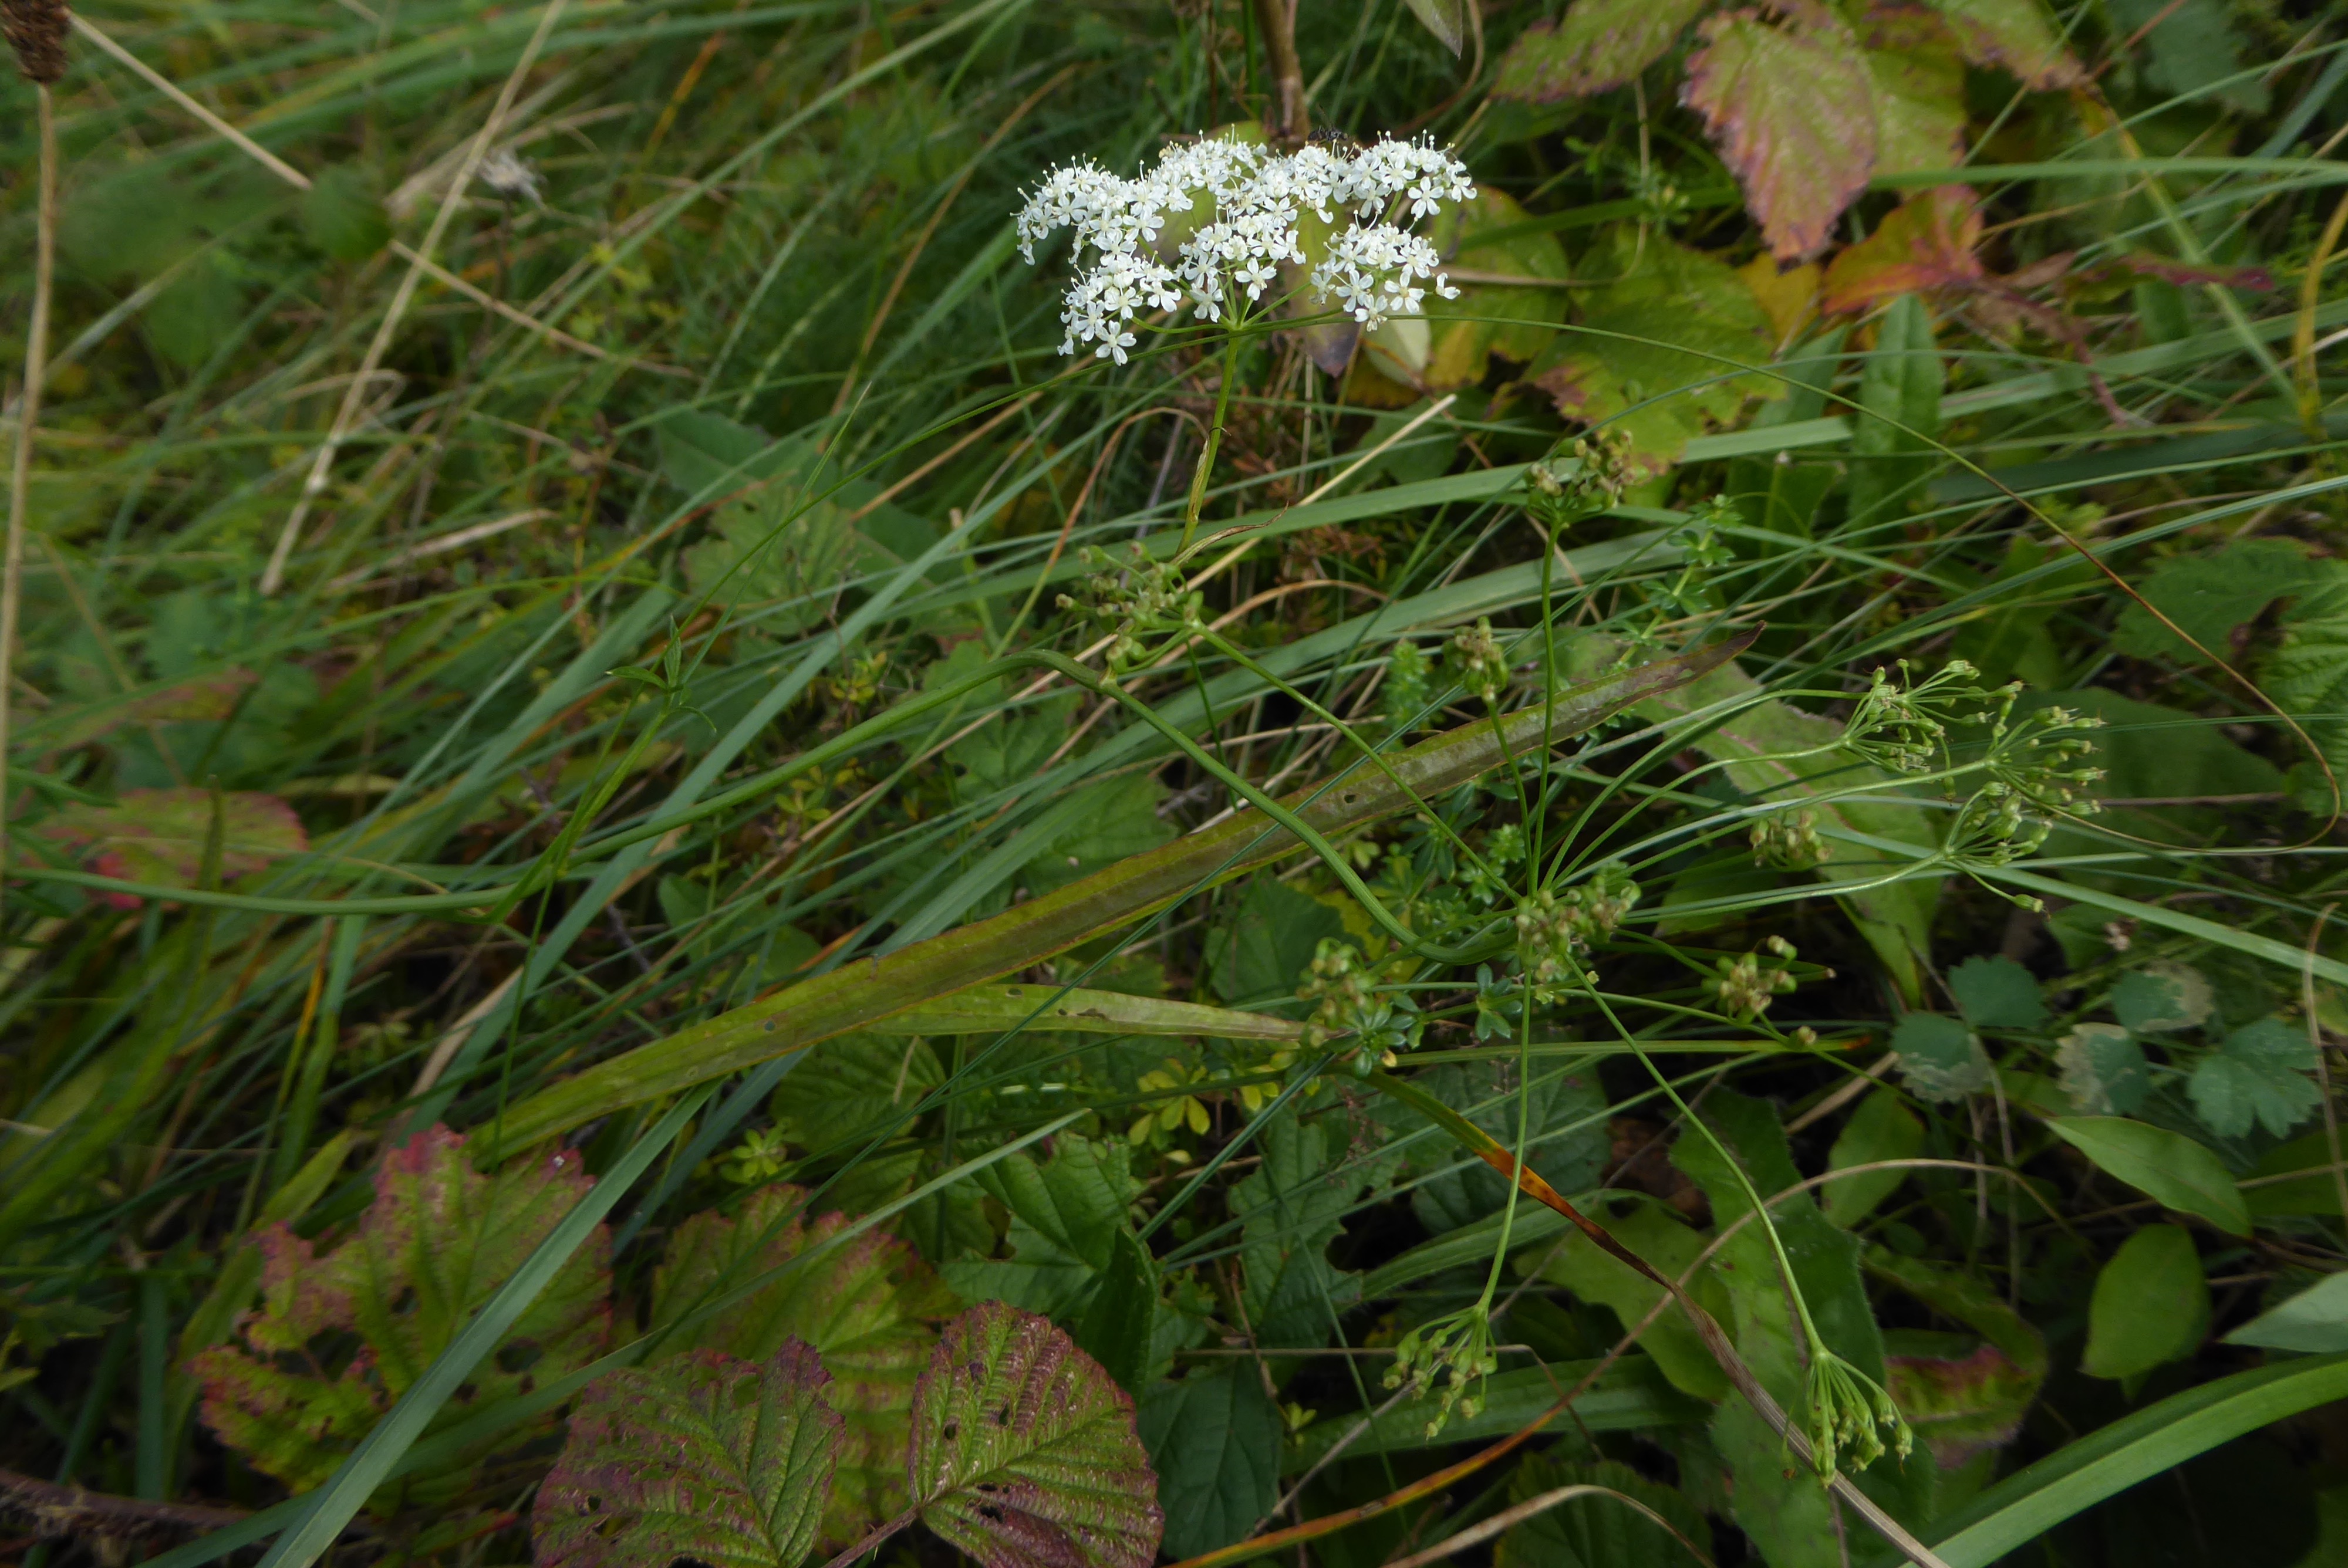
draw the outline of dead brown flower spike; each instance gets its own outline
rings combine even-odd
[[[62,0],[0,0],[0,30],[15,54],[20,72],[30,80],[44,86],[53,85],[64,77],[67,63],[66,41],[70,30],[69,12]]]

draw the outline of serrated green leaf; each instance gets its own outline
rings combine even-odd
[[[1665,1294],[1663,1289],[1576,1231],[1570,1229],[1542,1267],[1540,1276],[1570,1290],[1576,1297],[1610,1308],[1626,1331],[1645,1320]],[[1729,1396],[1729,1380],[1683,1313],[1668,1307],[1651,1325],[1639,1343],[1675,1388],[1703,1399],[1718,1400]],[[1643,1203],[1624,1214],[1592,1216],[1612,1236],[1669,1277],[1682,1278],[1711,1238],[1652,1204]],[[1708,1267],[1687,1285],[1692,1296],[1717,1317],[1727,1312],[1727,1294]]]
[[[2181,1133],[2120,1117],[2047,1118],[2045,1125],[2107,1173],[2178,1212],[2197,1214],[2231,1235],[2248,1235],[2251,1229],[2241,1193],[2221,1162],[2208,1148]]]
[[[1268,875],[1252,880],[1228,919],[1209,936],[1206,946],[1207,969],[1217,994],[1229,1004],[1292,1002],[1296,988],[1323,939],[1341,939],[1346,933],[1337,911]]]
[[[1938,1102],[1952,1102],[1989,1088],[1992,1067],[1980,1041],[1961,1020],[1937,1013],[1911,1012],[1903,1016],[1891,1032],[1890,1046],[1898,1055],[1900,1073],[1910,1090],[1923,1099]]]
[[[2269,103],[2269,91],[2262,74],[2244,71],[2242,41],[2230,23],[2228,8],[2217,0],[2110,0],[2114,26],[2150,58],[2144,73],[2149,83],[2169,94],[2194,97],[2253,115],[2265,113]]]
[[[1115,1232],[1109,1261],[1074,1334],[1078,1347],[1095,1358],[1119,1386],[1137,1395],[1148,1378],[1154,1352],[1155,1322],[1160,1292],[1158,1266],[1146,1244],[1128,1226]]]
[[[2222,1138],[2241,1137],[2256,1123],[2276,1137],[2283,1136],[2315,1111],[2322,1102],[2320,1090],[2307,1075],[2317,1066],[2316,1052],[2304,1030],[2271,1016],[2232,1032],[2219,1049],[2199,1062],[2188,1083],[2188,1094],[2201,1121]]]
[[[1593,1185],[1609,1155],[1608,1100],[1594,1073],[1536,1067],[1523,1096],[1527,1163],[1560,1192],[1572,1194]],[[1438,1169],[1411,1188],[1412,1212],[1432,1235],[1445,1235],[1498,1212],[1506,1205],[1509,1184],[1481,1160],[1468,1161],[1448,1143],[1428,1156]],[[1518,1074],[1512,1063],[1445,1064],[1419,1076],[1415,1081],[1513,1151],[1517,1146],[1520,1118]]]
[[[2063,45],[2060,29],[2038,0],[1929,0],[1954,28],[1967,58],[1976,64],[2003,67],[2036,91],[2070,86],[2081,79],[2082,68]]]
[[[860,1030],[831,1040],[781,1081],[768,1103],[778,1132],[815,1154],[860,1145],[886,1130],[895,1130],[929,1092],[943,1082],[944,1071],[933,1050],[922,1038],[893,1038]]]
[[[1211,1369],[1198,1367],[1182,1379],[1155,1385],[1139,1407],[1139,1428],[1159,1477],[1158,1499],[1167,1520],[1165,1550],[1181,1559],[1219,1549],[1242,1538],[1279,1501],[1282,1432],[1282,1414],[1263,1387],[1263,1370],[1251,1359],[1235,1358]]]
[[[1502,56],[1492,90],[1495,97],[1546,103],[1590,95],[1621,86],[1667,52],[1682,32],[1709,7],[1713,0],[1664,0],[1659,5],[1636,0],[1575,0],[1559,22],[1534,22]]]
[[[1024,1154],[1013,1154],[983,1173],[979,1183],[1010,1212],[1008,1259],[960,1260],[942,1266],[943,1277],[967,1299],[1004,1301],[1035,1312],[1059,1317],[1080,1307],[1115,1261],[1117,1235],[1128,1228],[1128,1209],[1140,1190],[1129,1169],[1129,1146],[1122,1140],[1065,1136],[1056,1141],[1052,1157],[1040,1164]]]
[[[2088,1337],[2081,1366],[2088,1375],[2116,1379],[2133,1377],[2194,1352],[2206,1331],[2210,1304],[2206,1278],[2192,1235],[2181,1227],[2162,1223],[2133,1232],[2098,1272],[2090,1303]]]
[[[1050,840],[1023,869],[1019,879],[1032,896],[1039,896],[1165,844],[1174,836],[1175,829],[1157,814],[1166,791],[1150,774],[1131,774],[1087,785],[1072,798],[1070,826]]]
[[[2231,658],[2230,636],[2238,628],[2254,620],[2277,599],[2295,596],[2313,586],[2323,573],[2294,541],[2261,538],[2234,541],[2213,552],[2173,556],[2160,562],[2137,587],[2145,601],[2219,658]],[[2183,663],[2202,662],[2200,656],[2139,604],[2125,603],[2112,631],[2115,650],[2137,658],[2165,658]]]
[[[2300,720],[2312,740],[2336,771],[2348,766],[2348,563],[2329,560],[2319,564],[2305,589],[2282,616],[2281,644],[2263,661],[2258,672],[2261,688],[2281,707]]]
[[[2182,964],[2155,964],[2122,976],[2115,986],[2108,1000],[2120,1025],[2135,1034],[2151,1034],[2199,1025],[2210,1015],[2216,1000],[2208,979],[2198,969]]]
[[[1830,1148],[1828,1163],[1829,1172],[1881,1161],[1913,1158],[1922,1149],[1924,1124],[1891,1089],[1876,1089],[1863,1100]],[[1847,1229],[1859,1223],[1908,1178],[1900,1169],[1861,1173],[1828,1183],[1821,1191],[1822,1210],[1830,1222]]]
[[[1148,1568],[1159,1544],[1163,1523],[1153,1473],[1137,1431],[1132,1399],[1049,1321],[996,1302],[972,1308],[947,1327],[917,1390],[907,1476],[921,1518],[939,1537],[988,1568]]]
[[[2075,1026],[2063,1036],[2057,1050],[2061,1085],[2072,1109],[2083,1115],[2099,1116],[2131,1113],[2139,1106],[2151,1086],[2149,1065],[2139,1044],[2127,1030],[2109,1024],[2088,1022]]]
[[[263,1303],[233,1341],[201,1351],[189,1365],[204,1388],[202,1417],[219,1438],[261,1470],[301,1490],[320,1485],[577,1202],[590,1185],[578,1153],[565,1149],[524,1167],[485,1175],[473,1169],[463,1137],[436,1125],[386,1155],[375,1178],[375,1199],[350,1238],[322,1256],[283,1224],[260,1232]],[[432,1430],[454,1424],[586,1365],[602,1354],[610,1333],[608,1234],[599,1225],[518,1321],[503,1343],[437,1416]],[[493,1478],[483,1450],[470,1451],[448,1471],[412,1478],[376,1499],[376,1507],[445,1501]]]
[[[1242,1219],[1241,1255],[1247,1310],[1259,1343],[1288,1348],[1323,1344],[1335,1326],[1334,1317],[1359,1299],[1359,1277],[1333,1265],[1326,1255],[1362,1187],[1382,1179],[1390,1160],[1347,1164],[1347,1142],[1341,1122],[1334,1132],[1326,1120],[1302,1121],[1290,1110],[1270,1119],[1261,1137],[1262,1164],[1230,1190],[1230,1211]]]
[[[1509,1529],[1496,1547],[1495,1561],[1501,1568],[1649,1568],[1708,1560],[1713,1546],[1710,1527],[1703,1512],[1682,1491],[1648,1479],[1623,1463],[1609,1460],[1572,1465],[1533,1454],[1521,1462],[1509,1480],[1509,1502],[1515,1506],[1560,1488],[1578,1485],[1601,1488],[1617,1495],[1573,1497]],[[1622,1500],[1629,1499],[1663,1519],[1662,1524]]]
[[[2348,1349],[2348,1274],[2334,1274],[2299,1292],[2224,1337],[2224,1343],[2320,1355]]]
[[[2048,1016],[2034,976],[2022,965],[2001,956],[1977,956],[1956,966],[1948,976],[1949,987],[1965,1020],[1977,1028],[2031,1029],[2045,1021]]]
[[[685,1559],[717,1568],[797,1568],[813,1548],[842,1448],[841,1421],[824,1399],[828,1377],[812,1347],[793,1338],[757,1363],[703,1348],[656,1368],[620,1369],[589,1383],[573,1412],[563,1453],[539,1490],[532,1511],[531,1535],[536,1568],[640,1568]]]
[[[1966,118],[1963,63],[1953,34],[1943,18],[1920,6],[1900,5],[1872,8],[1859,24],[1874,88],[1878,138],[1875,175],[1952,168],[1962,162]]]
[[[811,1345],[829,1375],[825,1399],[845,1421],[836,1484],[823,1532],[825,1541],[841,1545],[904,1506],[901,1461],[915,1384],[936,1338],[935,1326],[959,1305],[911,1245],[874,1230],[835,1246],[830,1241],[851,1223],[843,1214],[806,1216],[807,1193],[788,1184],[771,1184],[750,1192],[732,1218],[712,1211],[695,1214],[679,1226],[654,1278],[648,1328],[666,1332],[664,1353],[707,1348],[749,1361],[767,1361],[794,1339]],[[786,1271],[704,1321],[675,1327],[692,1313],[778,1270]]]

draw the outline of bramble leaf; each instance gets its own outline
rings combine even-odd
[[[858,1030],[827,1041],[822,1051],[813,1052],[779,1083],[769,1102],[778,1132],[814,1154],[862,1144],[885,1130],[900,1132],[915,1107],[944,1081],[944,1071],[931,1045],[918,1036],[900,1039]]]
[[[1770,250],[1782,261],[1805,259],[1825,247],[1834,221],[1866,186],[1877,156],[1875,87],[1866,59],[1848,28],[1819,6],[1816,21],[1776,25],[1750,8],[1713,16],[1702,25],[1703,46],[1690,57],[1683,100],[1704,116],[1711,138],[1737,178]]]
[[[1838,253],[1826,270],[1820,308],[1829,313],[1859,315],[1902,294],[1962,294],[1982,284],[1987,274],[1976,252],[1982,227],[1977,199],[1968,186],[1942,186],[1917,195],[1885,215],[1869,236]]]
[[[1713,0],[1663,0],[1658,5],[1637,0],[1576,0],[1558,23],[1536,22],[1527,28],[1501,59],[1492,91],[1495,97],[1543,103],[1604,91],[1624,84],[1668,51],[1684,29],[1711,6]]]
[[[1611,1460],[1574,1465],[1535,1453],[1522,1461],[1510,1480],[1508,1501],[1516,1505],[1565,1486],[1586,1485],[1616,1494],[1575,1496],[1509,1529],[1494,1553],[1497,1568],[1613,1568],[1617,1565],[1691,1563],[1708,1557],[1712,1545],[1711,1529],[1703,1512],[1681,1490],[1650,1480],[1627,1465]],[[1659,1523],[1640,1508],[1651,1511],[1666,1522]]]
[[[786,1271],[703,1321],[674,1329],[664,1346],[675,1350],[712,1348],[749,1361],[767,1361],[796,1339],[812,1347],[829,1373],[824,1397],[845,1422],[824,1539],[844,1544],[874,1522],[904,1507],[901,1464],[915,1384],[936,1339],[935,1324],[953,1313],[957,1302],[909,1245],[872,1230],[834,1246],[831,1240],[850,1223],[842,1214],[805,1216],[806,1192],[783,1183],[752,1191],[734,1218],[705,1211],[681,1225],[655,1276],[648,1327],[660,1331],[779,1268]]]
[[[2231,660],[2230,639],[2235,629],[2253,620],[2275,600],[2305,593],[2328,575],[2322,564],[2311,562],[2301,547],[2289,539],[2260,538],[2234,541],[2214,553],[2178,555],[2160,561],[2137,587],[2146,602],[2214,654]],[[2122,608],[2111,641],[2116,651],[2138,658],[2162,657],[2184,663],[2202,663],[2200,656],[2144,608],[2131,601]]]
[[[241,696],[259,680],[252,671],[232,668],[216,673],[196,677],[115,702],[80,705],[82,710],[65,721],[62,728],[54,737],[44,737],[44,745],[65,749],[95,741],[126,726],[225,720],[234,712]]]
[[[1281,1413],[1263,1388],[1262,1372],[1253,1362],[1237,1358],[1218,1368],[1197,1368],[1180,1380],[1161,1382],[1150,1390],[1139,1409],[1139,1427],[1159,1477],[1159,1501],[1167,1517],[1166,1551],[1181,1559],[1213,1551],[1241,1539],[1279,1501],[1282,1430]]]
[[[1520,1092],[1514,1063],[1445,1064],[1417,1077],[1418,1084],[1508,1147],[1515,1148],[1523,1112],[1527,1163],[1560,1192],[1574,1193],[1593,1185],[1608,1156],[1607,1099],[1592,1073],[1570,1073],[1556,1066],[1535,1067],[1529,1088]],[[1424,1157],[1434,1173],[1412,1186],[1412,1212],[1431,1234],[1443,1235],[1497,1213],[1506,1205],[1509,1183],[1482,1161],[1464,1161],[1458,1149],[1447,1142]]]
[[[203,1387],[202,1418],[223,1442],[297,1491],[320,1485],[590,1187],[578,1152],[563,1149],[538,1162],[487,1175],[474,1170],[462,1136],[437,1125],[387,1153],[376,1176],[376,1198],[351,1237],[323,1257],[283,1223],[262,1231],[263,1307],[242,1324],[239,1339],[201,1351],[189,1365]],[[608,1233],[599,1225],[525,1312],[503,1343],[443,1408],[430,1430],[454,1424],[586,1365],[601,1354],[610,1335]],[[483,1450],[473,1450],[437,1475],[407,1478],[378,1501],[387,1504],[452,1498],[480,1478]]]
[[[2209,1323],[2209,1297],[2204,1271],[2191,1235],[2180,1226],[2161,1223],[2133,1232],[2098,1273],[2090,1303],[2088,1337],[2081,1366],[2089,1376],[2111,1378],[2129,1378],[2191,1353],[2199,1345]]]
[[[1966,117],[1962,61],[1954,35],[1944,19],[1922,5],[1898,4],[1873,7],[1859,22],[1874,89],[1878,134],[1875,175],[1954,168],[1963,161]]]
[[[1626,1330],[1643,1321],[1665,1295],[1663,1290],[1575,1230],[1569,1230],[1540,1269],[1540,1277],[1566,1287],[1581,1299],[1610,1308]],[[1655,1317],[1640,1342],[1667,1379],[1681,1391],[1714,1401],[1728,1397],[1732,1386],[1684,1315],[1673,1307]],[[1673,1279],[1683,1276],[1705,1247],[1709,1236],[1666,1213],[1659,1204],[1643,1203],[1622,1214],[1599,1216],[1598,1224],[1628,1249]],[[1690,1294],[1717,1316],[1725,1315],[1728,1296],[1709,1266],[1689,1282]]]
[[[2034,91],[2071,87],[2084,78],[2081,66],[2063,45],[2055,25],[2037,0],[1930,0],[1933,6],[1948,20],[1970,62],[2003,67]]]
[[[711,1349],[695,1350],[657,1368],[616,1370],[588,1385],[572,1416],[563,1453],[541,1487],[532,1510],[531,1538],[537,1568],[644,1568],[686,1559],[714,1568],[797,1568],[813,1547],[843,1445],[840,1419],[825,1400],[828,1377],[813,1348],[793,1337],[771,1357],[754,1363]]]
[[[126,790],[111,807],[70,803],[40,824],[34,831],[81,854],[93,873],[123,880],[184,887],[195,886],[211,819],[211,794],[201,788]],[[223,883],[263,868],[275,859],[307,849],[306,832],[293,808],[274,794],[230,791],[221,795],[223,835],[220,873]],[[108,894],[108,899],[119,907],[136,907],[139,900],[129,894]]]
[[[1232,914],[1206,938],[1206,968],[1217,995],[1232,1006],[1288,1003],[1323,939],[1342,939],[1346,933],[1338,911],[1271,876],[1251,880]]]
[[[1127,1209],[1140,1190],[1129,1172],[1129,1146],[1120,1139],[1092,1141],[1068,1135],[1056,1141],[1053,1158],[1040,1164],[1023,1153],[1012,1153],[978,1175],[978,1183],[1010,1213],[1011,1259],[955,1260],[943,1266],[944,1277],[965,1299],[998,1300],[1056,1317],[1080,1307],[1114,1261],[1117,1234],[1127,1226]]]
[[[921,1518],[934,1532],[988,1568],[1148,1568],[1163,1533],[1154,1475],[1137,1431],[1132,1399],[1049,1321],[997,1302],[974,1307],[947,1327],[916,1391],[907,1481]]]
[[[2301,590],[2298,598],[2282,617],[2281,645],[2265,659],[2259,672],[2262,687],[2279,705],[2300,720],[2312,740],[2336,769],[2348,766],[2348,565],[2327,560]]]
[[[2201,1060],[2188,1083],[2188,1093],[2202,1122],[2221,1137],[2233,1138],[2248,1133],[2255,1122],[2277,1137],[2285,1135],[2322,1104],[2321,1091],[2306,1074],[2317,1065],[2315,1050],[2303,1030],[2271,1016],[2232,1032],[2217,1051]]]

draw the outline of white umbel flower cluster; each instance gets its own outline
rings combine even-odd
[[[1075,230],[1076,275],[1063,302],[1064,355],[1093,343],[1095,355],[1126,363],[1134,315],[1144,310],[1174,310],[1188,297],[1202,320],[1219,321],[1262,299],[1283,263],[1311,267],[1309,287],[1369,328],[1394,315],[1419,314],[1427,282],[1444,298],[1457,298],[1432,244],[1409,226],[1476,192],[1464,165],[1430,142],[1385,139],[1351,152],[1315,143],[1286,155],[1252,143],[1220,138],[1169,147],[1151,170],[1125,180],[1089,162],[1056,169],[1017,215],[1021,253],[1033,263],[1035,244],[1065,227]],[[1331,231],[1311,257],[1298,223],[1308,210]]]

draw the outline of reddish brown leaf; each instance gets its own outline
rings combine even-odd
[[[973,1307],[948,1327],[916,1391],[907,1480],[925,1524],[986,1568],[1147,1568],[1156,1554],[1163,1526],[1153,1471],[1137,1432],[1132,1399],[1048,1320],[997,1302]]]
[[[95,704],[72,717],[49,744],[61,750],[99,739],[126,725],[170,723],[218,721],[229,717],[242,695],[259,679],[252,671],[234,668],[215,674],[200,677],[108,704]]]
[[[1824,247],[1836,219],[1866,186],[1875,160],[1877,139],[1873,82],[1857,41],[1839,23],[1773,25],[1758,10],[1747,9],[1711,17],[1702,26],[1703,46],[1691,58],[1683,100],[1704,116],[1712,138],[1735,176],[1774,254],[1783,261],[1805,258]]]
[[[2156,280],[2181,286],[2215,285],[2259,292],[2272,292],[2278,285],[2272,274],[2261,267],[2189,263],[2139,252],[2127,252],[2106,259],[2096,271],[2100,273]]]
[[[1493,89],[1495,96],[1545,103],[1591,94],[1622,86],[1665,53],[1688,25],[1710,8],[1715,0],[1577,0],[1559,23],[1540,22],[1529,26],[1502,58]]]
[[[284,1224],[262,1230],[263,1307],[242,1322],[239,1340],[203,1351],[188,1364],[203,1387],[203,1418],[218,1437],[263,1471],[300,1490],[320,1484],[592,1185],[574,1150],[490,1175],[474,1170],[462,1137],[437,1125],[387,1153],[376,1177],[374,1201],[350,1238],[322,1257]],[[610,1331],[608,1233],[599,1225],[436,1419],[436,1430],[583,1366],[602,1353]],[[465,1491],[480,1461],[476,1451],[439,1476],[409,1479],[386,1503],[451,1497]]]
[[[1936,295],[1972,292],[1982,285],[1987,276],[1976,251],[1982,226],[1975,194],[1968,186],[1941,186],[1910,199],[1884,218],[1871,235],[1837,254],[1825,274],[1822,308],[1829,313],[1857,314],[1904,293]]]
[[[796,1568],[814,1545],[841,1447],[840,1419],[823,1398],[829,1378],[814,1349],[798,1339],[787,1339],[775,1355],[757,1363],[700,1348],[653,1369],[624,1369],[597,1378],[580,1396],[561,1456],[538,1491],[530,1522],[534,1559],[540,1568],[653,1568],[684,1560],[716,1568]]]
[[[2054,25],[2038,0],[1931,0],[1937,9],[1948,19],[1968,59],[1978,65],[2003,67],[2033,89],[2045,90],[2075,86],[2085,78],[2078,61],[2064,46]]]
[[[126,791],[112,807],[70,804],[37,826],[36,832],[78,853],[92,872],[122,880],[183,887],[195,886],[211,819],[211,795],[200,788]],[[222,795],[223,845],[220,869],[223,882],[261,869],[277,858],[307,849],[306,832],[292,807],[273,794],[232,791]],[[108,894],[109,902],[131,908],[140,901],[132,895]]]

